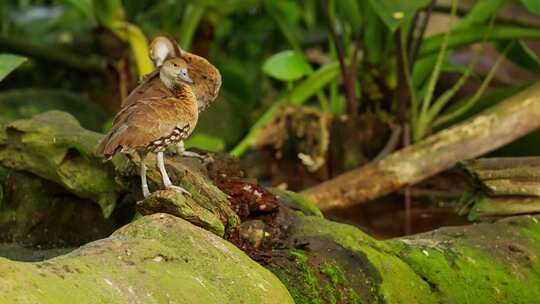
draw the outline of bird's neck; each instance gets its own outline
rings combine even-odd
[[[174,91],[177,86],[181,86],[181,84],[179,84],[172,79],[166,75],[161,71],[159,77],[162,82],[169,90]]]

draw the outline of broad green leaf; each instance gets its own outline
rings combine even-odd
[[[335,7],[337,15],[343,20],[347,21],[351,26],[354,32],[358,31],[362,24],[362,16],[358,1],[356,0],[335,0]]]
[[[107,27],[112,27],[116,20],[121,20],[120,11],[122,7],[122,4],[120,0],[93,0],[94,12],[95,16],[99,23]]]
[[[403,21],[413,17],[417,10],[421,9],[429,4],[431,0],[369,0],[372,6],[375,11],[392,32],[398,29],[398,28],[402,23]]]
[[[365,33],[363,40],[364,44],[364,49],[366,53],[367,61],[373,64],[378,64],[381,60],[384,52],[385,40],[388,33],[385,25],[382,21],[377,15],[369,3],[366,3],[363,10],[364,12],[363,16],[365,20],[366,26],[364,29]]]
[[[189,50],[196,30],[200,23],[204,15],[206,8],[201,5],[189,4],[186,8],[184,13],[180,27],[179,34],[180,32],[179,42],[181,47],[186,50]]]
[[[468,14],[454,27],[454,30],[472,26],[476,24],[481,24],[489,20],[498,10],[504,3],[505,5],[506,0],[478,0],[475,4],[470,10]]]
[[[530,12],[535,14],[540,15],[540,1],[538,0],[520,0],[529,11]]]
[[[2,81],[5,77],[22,64],[26,61],[28,61],[26,57],[19,56],[11,54],[0,54],[0,81]]]
[[[302,57],[295,52],[291,50],[287,50],[276,54],[267,59],[263,65],[263,72],[268,75],[279,80],[284,81],[292,81],[297,80],[310,73],[311,69],[309,65],[305,61]]]
[[[136,63],[139,76],[141,76],[150,73],[154,69],[154,65],[148,55],[149,51],[148,41],[146,37],[142,31],[136,26],[132,24],[122,21],[118,21],[113,23],[109,27],[112,32],[125,42],[129,43],[132,52]]]
[[[498,50],[501,51],[505,49],[510,45],[509,49],[507,52],[506,57],[513,62],[518,65],[526,69],[536,72],[540,72],[540,60],[536,54],[532,50],[527,47],[523,41],[511,40],[513,41],[506,41],[496,42],[495,45]]]

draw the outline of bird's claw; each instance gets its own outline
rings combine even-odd
[[[166,189],[171,190],[173,190],[181,193],[190,197],[192,197],[191,193],[185,189],[179,186],[172,185],[168,185],[166,188]]]
[[[183,157],[196,158],[203,162],[204,163],[210,163],[214,162],[214,160],[211,154],[208,153],[203,155],[195,152],[189,151],[183,151],[178,153]]]

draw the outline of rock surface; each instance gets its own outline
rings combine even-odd
[[[108,238],[90,243],[66,255],[42,262],[32,263],[16,262],[0,258],[0,302],[5,303],[200,303],[272,303],[279,304],[294,303],[287,290],[277,278],[230,243],[213,234],[195,226],[184,220],[167,214],[156,214],[144,217],[121,229]]]

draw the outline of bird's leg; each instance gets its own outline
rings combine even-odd
[[[164,162],[164,154],[162,151],[157,153],[157,163],[163,182],[165,188],[168,189],[175,190],[188,195],[191,195],[188,191],[181,187],[173,185],[166,171],[165,165]]]
[[[146,155],[143,153],[139,153],[141,159],[140,162],[140,169],[141,183],[142,191],[144,198],[148,197],[150,194],[149,188],[147,182],[146,171],[145,158]]]
[[[183,141],[179,141],[177,144],[177,152],[180,156],[187,157],[196,158],[202,161],[203,162],[208,161],[212,162],[213,160],[211,156],[207,155],[202,155],[195,152],[190,151],[186,151],[185,146]]]

